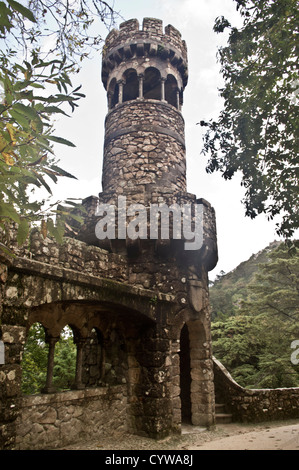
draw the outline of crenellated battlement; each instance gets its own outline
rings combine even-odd
[[[105,88],[107,84],[110,72],[122,62],[135,58],[142,57],[157,58],[168,62],[177,69],[182,79],[183,86],[186,86],[188,77],[187,68],[187,49],[185,41],[181,39],[181,34],[176,28],[171,25],[167,25],[163,30],[163,24],[162,20],[153,18],[144,18],[141,29],[138,19],[131,19],[120,24],[119,30],[113,29],[108,35],[103,49],[102,78]]]
[[[126,38],[124,37],[128,35],[128,39],[145,37],[156,38],[169,44],[171,43],[183,51],[186,58],[187,54],[187,49],[185,41],[181,39],[181,33],[176,28],[171,25],[167,25],[163,32],[163,24],[162,20],[154,18],[145,18],[144,17],[141,30],[139,22],[137,19],[131,19],[120,24],[119,30],[113,29],[106,38],[105,46],[105,50],[109,49],[115,46],[115,43],[123,42]]]

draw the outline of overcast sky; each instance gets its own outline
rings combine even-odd
[[[221,270],[228,272],[273,241],[278,238],[275,232],[275,222],[270,223],[263,214],[253,220],[244,216],[244,208],[241,202],[243,193],[238,176],[230,181],[224,181],[219,173],[208,175],[205,170],[208,159],[201,154],[203,145],[202,136],[202,128],[197,124],[200,120],[217,117],[222,105],[218,90],[222,83],[216,56],[218,47],[225,43],[226,35],[213,33],[213,26],[215,18],[223,15],[234,24],[240,24],[240,19],[235,10],[235,2],[230,0],[115,0],[114,7],[125,20],[137,18],[141,26],[144,17],[153,17],[163,20],[163,26],[171,24],[180,31],[187,44],[189,71],[189,81],[184,93],[184,103],[182,111],[185,122],[187,173],[187,191],[209,201],[215,209],[216,213],[219,259],[217,266],[209,275],[212,280]],[[56,147],[61,167],[75,175],[79,181],[63,179],[53,188],[55,198],[78,197],[85,197],[98,194],[101,190],[102,158],[103,153],[104,121],[107,110],[106,94],[101,81],[101,55],[98,53],[84,63],[82,70],[73,83],[83,85],[82,92],[86,94],[86,98],[80,101],[80,105],[70,119],[63,117],[56,125],[56,134],[69,139],[77,146],[74,150],[63,146]],[[109,33],[102,27],[101,32],[104,37]],[[117,25],[124,20],[120,19]]]

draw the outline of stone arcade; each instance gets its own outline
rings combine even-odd
[[[1,255],[0,271],[1,305],[0,339],[5,348],[4,364],[0,364],[0,449],[42,449],[60,447],[80,440],[100,437],[102,433],[120,429],[159,439],[173,432],[180,432],[182,422],[208,427],[215,425],[214,369],[211,344],[208,286],[208,272],[217,264],[217,248],[214,210],[207,201],[187,192],[184,123],[181,110],[188,74],[186,45],[178,31],[170,25],[163,29],[161,20],[145,18],[141,29],[136,19],[125,22],[107,36],[103,54],[102,79],[108,98],[108,112],[106,118],[102,186],[102,193],[85,199],[86,221],[78,236],[66,238],[61,246],[49,238],[44,239],[38,229],[32,230],[28,244],[17,248],[12,230],[11,245],[17,255],[13,258]],[[124,196],[127,204],[142,204],[144,208],[154,204],[196,204],[201,206],[203,217],[202,246],[197,250],[184,250],[184,239],[116,238],[99,240],[95,233],[98,206],[104,204],[117,205],[118,196]],[[40,395],[21,396],[22,354],[29,329],[36,321],[44,327],[49,348],[46,383]],[[76,373],[72,390],[57,394],[52,384],[55,346],[65,325],[71,326],[77,348]],[[231,389],[237,405],[242,409],[235,392]],[[217,365],[217,376],[223,374]],[[227,381],[221,381],[228,390]]]

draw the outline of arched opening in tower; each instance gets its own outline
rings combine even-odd
[[[145,70],[144,78],[143,91],[143,95],[145,99],[148,99],[161,100],[161,76],[159,70],[153,67],[150,67]]]
[[[190,351],[189,332],[186,323],[181,330],[180,341],[180,387],[181,409],[181,415],[182,423],[186,423],[191,424],[191,376],[190,355]]]
[[[119,86],[117,83],[115,78],[113,78],[110,83],[108,93],[109,98],[110,102],[109,103],[109,107],[110,109],[114,108],[117,103],[118,103],[119,93]]]
[[[177,98],[178,87],[177,82],[174,76],[172,75],[168,75],[167,78],[165,85],[165,98],[168,103],[176,107],[177,109],[178,105]]]
[[[133,100],[138,98],[139,88],[137,74],[136,70],[132,69],[128,69],[124,74],[124,79],[123,98],[123,102]]]

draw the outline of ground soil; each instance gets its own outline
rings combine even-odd
[[[60,450],[175,450],[299,450],[299,420],[289,420],[287,421],[253,424],[242,424],[238,423],[220,424],[213,429],[208,430],[200,427],[184,425],[182,431],[182,435],[175,435],[159,441],[126,433],[115,433],[112,435],[104,435],[99,439],[92,442],[82,442],[66,447]]]

